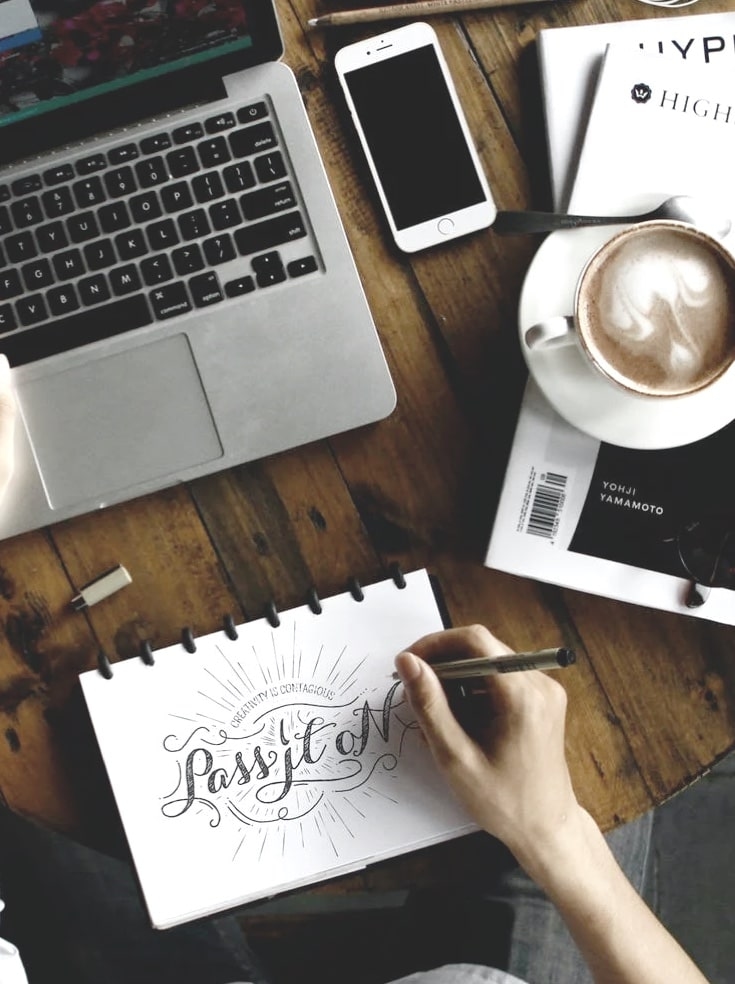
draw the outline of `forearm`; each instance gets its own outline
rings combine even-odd
[[[532,841],[514,846],[514,853],[526,871],[547,894],[558,909],[592,973],[596,984],[700,984],[706,984],[706,980],[677,942],[673,939],[636,892],[618,865],[598,827],[587,813],[581,809],[568,819],[552,843]]]

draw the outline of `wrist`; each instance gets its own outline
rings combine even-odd
[[[573,872],[584,871],[587,865],[594,863],[600,841],[604,844],[603,835],[590,814],[575,802],[570,810],[556,819],[554,825],[528,831],[508,846],[522,868],[548,895],[553,895],[556,886],[567,882]]]

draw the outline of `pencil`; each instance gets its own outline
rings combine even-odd
[[[576,653],[570,649],[562,647],[544,649],[533,652],[516,653],[492,658],[470,658],[435,662],[429,664],[440,679],[467,679],[512,672],[531,670],[548,670],[564,668],[576,662]],[[398,679],[398,674],[394,672],[393,677]]]
[[[549,2],[549,0],[414,0],[414,2],[405,2],[394,4],[334,12],[309,19],[307,23],[309,27],[328,27],[402,18],[445,14],[449,15],[474,10],[487,9],[541,2]]]

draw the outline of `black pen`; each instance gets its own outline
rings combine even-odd
[[[548,670],[564,668],[577,662],[575,651],[561,646],[560,648],[548,648],[533,652],[517,653],[494,657],[482,658],[468,658],[428,663],[440,679],[465,679],[526,670]],[[399,679],[398,674],[394,672],[393,677]]]

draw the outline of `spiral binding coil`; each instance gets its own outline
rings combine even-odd
[[[181,629],[181,644],[187,652],[194,654],[197,650],[196,641],[191,628],[187,626]],[[275,602],[271,599],[265,606],[263,615],[273,628],[278,628],[281,622]],[[104,651],[100,650],[97,657],[98,671],[107,679],[113,678],[113,670],[110,661]],[[233,616],[228,613],[223,617],[222,628],[227,637],[232,641],[236,641],[239,636]],[[348,579],[347,588],[353,599],[358,603],[363,601],[365,597],[363,589],[358,579],[353,576]],[[140,643],[139,657],[147,665],[152,666],[155,662],[151,641],[146,639]],[[388,572],[398,589],[406,588],[406,580],[398,563],[394,562],[389,565]],[[312,612],[318,615],[324,611],[316,588],[312,586],[307,593],[307,603]]]

